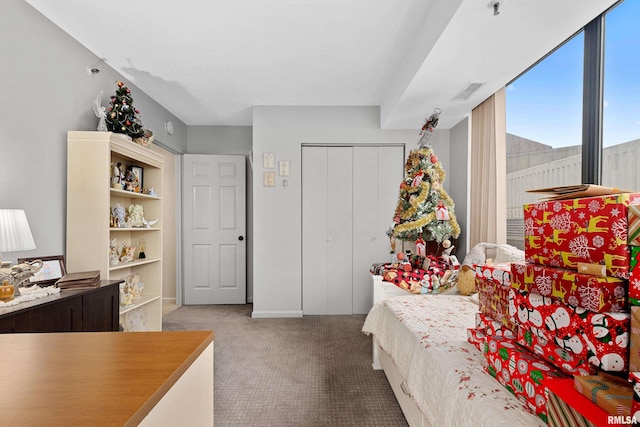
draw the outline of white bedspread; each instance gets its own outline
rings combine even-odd
[[[391,298],[379,302],[370,310],[363,327],[363,332],[375,336],[383,350],[390,354],[405,382],[408,390],[424,415],[432,426],[488,426],[546,426],[544,422],[526,410],[522,403],[493,378],[483,370],[484,356],[473,346],[467,342],[466,328],[473,327],[475,323],[474,317],[479,308],[469,297],[454,295],[410,295]]]

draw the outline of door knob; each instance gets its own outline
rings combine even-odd
[[[238,239],[239,241],[243,241],[244,239],[244,237],[243,236],[239,236]]]

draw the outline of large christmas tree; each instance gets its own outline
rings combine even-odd
[[[109,131],[117,133],[123,133],[134,139],[146,136],[139,116],[140,112],[133,107],[133,99],[131,96],[131,91],[125,86],[123,82],[119,81],[117,83],[118,88],[115,94],[111,96],[111,100],[105,120]]]
[[[442,186],[445,179],[446,174],[442,166],[429,143],[432,134],[438,122],[440,110],[436,109],[434,113],[426,120],[420,135],[419,148],[411,151],[405,165],[405,175],[400,187],[400,192],[397,207],[394,213],[392,239],[396,238],[402,240],[416,242],[416,246],[430,242],[435,242],[443,248],[448,248],[451,244],[451,239],[457,238],[461,232],[454,213],[454,203]]]

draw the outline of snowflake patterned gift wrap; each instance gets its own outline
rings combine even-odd
[[[514,323],[527,329],[549,341],[553,341],[560,347],[572,352],[579,358],[585,358],[589,363],[606,371],[627,371],[629,363],[629,346],[630,314],[622,312],[618,313],[609,312],[605,313],[597,313],[578,307],[574,307],[557,299],[519,291],[512,288],[509,297],[509,312]]]
[[[590,375],[594,374],[596,370],[594,366],[588,363],[587,358],[582,358],[565,348],[560,347],[553,341],[549,341],[539,334],[519,325],[517,332],[517,342],[543,358],[565,373],[572,376],[579,375]]]
[[[607,276],[613,276],[625,279],[629,278],[630,253],[627,243],[629,227],[628,216],[628,206],[640,203],[640,193],[625,193],[612,195],[540,202],[524,206],[525,259],[529,262],[538,264],[577,270],[580,263],[604,266]]]
[[[525,402],[529,410],[547,422],[546,402],[547,404],[544,381],[549,378],[569,378],[566,375],[550,364],[528,350],[516,344],[515,340],[503,337],[487,336],[484,350],[487,361],[486,371],[517,397]]]
[[[573,306],[578,306],[594,312],[615,312],[628,310],[627,291],[627,281],[619,278],[606,276],[596,276],[588,274],[584,274],[571,270],[525,263],[513,263],[511,266],[512,288],[549,297],[554,297]]]
[[[627,416],[631,415],[631,407],[633,396],[633,388],[632,384],[625,380],[609,375],[601,374],[590,376],[578,376],[574,377],[574,386],[577,391],[589,399],[593,403],[612,415],[620,415]]]

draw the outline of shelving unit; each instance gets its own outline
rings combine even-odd
[[[122,134],[102,132],[68,131],[67,214],[67,239],[66,256],[67,270],[71,272],[100,269],[102,279],[124,279],[131,274],[140,274],[144,287],[141,297],[128,306],[120,306],[120,323],[125,331],[151,330],[158,331],[162,329],[162,186],[163,160],[161,156],[142,146],[135,144]],[[142,182],[144,188],[154,187],[157,196],[111,188],[111,177],[114,164],[122,163],[123,167],[136,166],[143,169]],[[118,228],[110,227],[110,210],[119,203],[126,210],[132,203],[143,206],[145,220],[158,220],[151,228],[138,228],[134,227]],[[110,265],[110,243],[114,238],[119,247],[123,241],[129,241],[136,248],[135,261]],[[145,258],[139,258],[139,245],[144,240]]]

